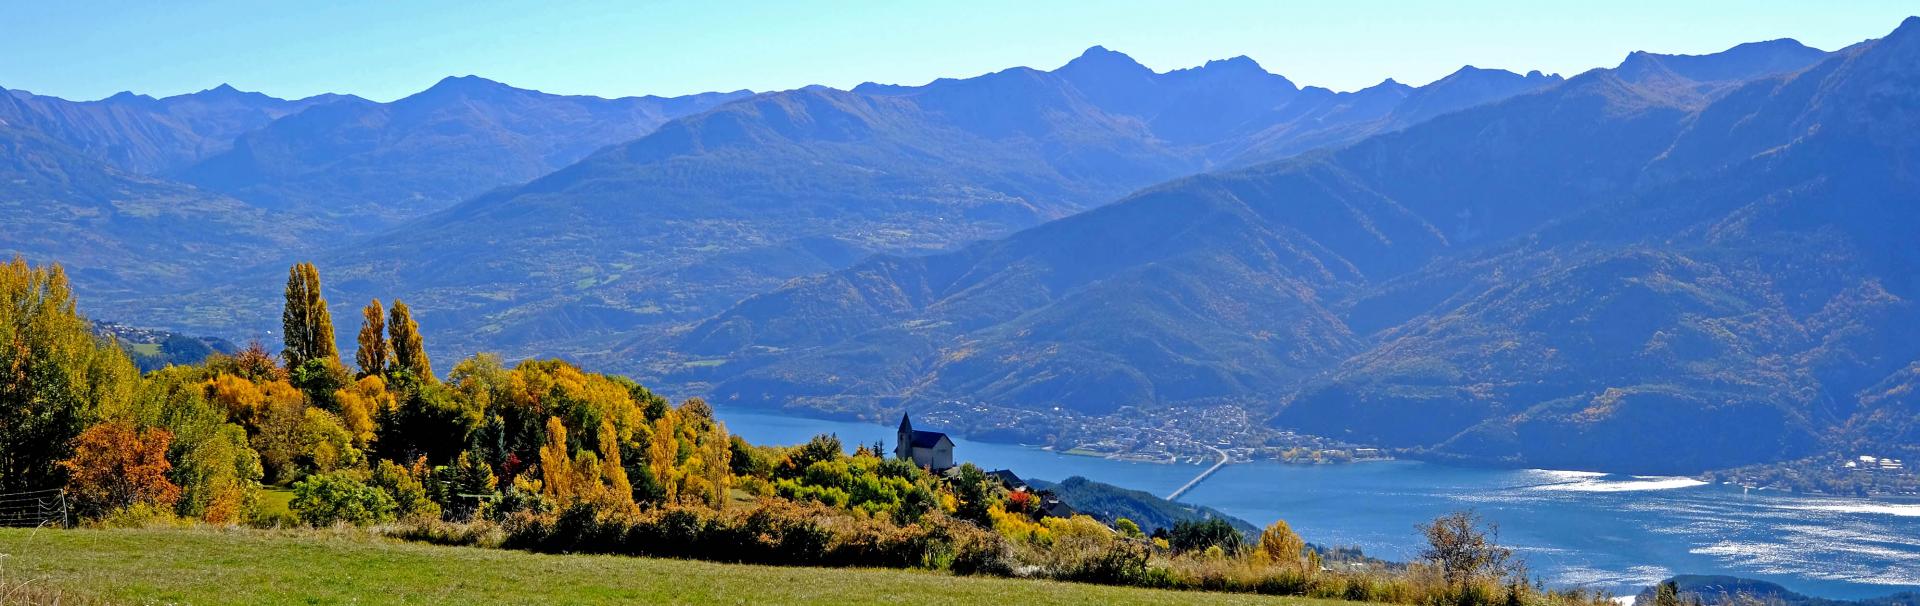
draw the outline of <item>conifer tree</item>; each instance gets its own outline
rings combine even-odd
[[[425,383],[434,383],[435,380],[417,323],[411,317],[410,308],[403,302],[396,300],[390,312],[390,320],[387,327],[389,333],[394,367],[399,370],[409,371]]]
[[[291,267],[285,293],[286,302],[283,312],[283,327],[285,347],[283,354],[290,369],[299,367],[309,360],[328,359],[338,362],[338,354],[334,339],[334,332],[327,303],[323,296],[317,269],[310,263],[302,262]]]
[[[385,311],[379,299],[375,298],[363,310],[363,325],[358,336],[358,348],[356,352],[356,362],[363,376],[380,376],[386,373],[391,356],[385,334]]]

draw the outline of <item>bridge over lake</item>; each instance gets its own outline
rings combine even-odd
[[[1187,492],[1228,464],[1229,460],[1227,453],[1216,447],[1208,446],[1216,452],[1219,458],[1217,462],[1180,487],[1175,490],[1165,498],[1169,501],[1176,501]]]

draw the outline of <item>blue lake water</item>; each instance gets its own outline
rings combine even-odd
[[[1409,461],[1391,461],[1332,466],[1300,466],[1266,462],[1227,466],[1185,495],[1181,501],[1211,506],[1259,525],[1283,518],[1311,542],[1355,546],[1387,559],[1411,559],[1419,547],[1414,525],[1450,511],[1471,508],[1500,526],[1500,538],[1524,557],[1536,575],[1557,586],[1582,585],[1626,594],[1672,574],[1728,574],[1777,582],[1801,593],[1834,598],[1862,598],[1920,589],[1920,503],[1794,496],[1699,483],[1690,479],[1604,475],[1580,472],[1464,468]],[[1032,447],[956,439],[956,457],[991,469],[1010,468],[1024,477],[1058,480],[1074,475],[1163,495],[1186,483],[1203,467],[1125,462],[1055,453]],[[856,422],[813,419],[722,408],[717,414],[732,431],[755,443],[794,444],[821,433],[835,433],[848,445],[893,441],[893,427]]]

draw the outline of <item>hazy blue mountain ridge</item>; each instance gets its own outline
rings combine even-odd
[[[1097,413],[1124,407],[1231,401],[1274,412],[1279,426],[1469,459],[1539,466],[1673,472],[1776,459],[1842,440],[1885,444],[1874,420],[1911,414],[1916,405],[1898,389],[1913,361],[1912,248],[1898,242],[1915,220],[1912,160],[1908,108],[1920,106],[1910,47],[1920,28],[1910,21],[1884,40],[1856,46],[1812,66],[1753,60],[1752,45],[1696,59],[1655,79],[1624,69],[1591,71],[1550,89],[1440,117],[1342,149],[1153,187],[1122,202],[953,253],[917,258],[880,258],[754,297],[685,334],[679,348],[726,364],[685,368],[679,376],[722,400],[850,410],[957,399],[1032,408],[1058,406]],[[1681,75],[1754,74],[1753,81],[1707,86]]]
[[[645,137],[602,150],[575,164],[519,186],[488,193],[344,249],[324,260],[353,300],[380,292],[403,293],[459,339],[444,345],[457,350],[504,349],[510,353],[571,352],[631,369],[633,352],[654,349],[660,336],[792,278],[837,269],[872,253],[918,253],[948,249],[1079,212],[1160,180],[1203,171],[1224,157],[1218,142],[1290,115],[1272,111],[1301,93],[1292,83],[1241,57],[1158,74],[1121,54],[1096,47],[1053,72],[1018,67],[973,78],[938,80],[923,86],[862,85],[849,92],[819,87],[759,95],[669,122]]]

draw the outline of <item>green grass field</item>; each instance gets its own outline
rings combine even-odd
[[[1122,588],[1041,581],[956,577],[940,572],[752,566],[611,556],[547,555],[492,549],[435,546],[400,542],[351,531],[280,531],[193,529],[97,530],[7,530],[0,530],[0,604],[12,604],[7,595],[56,592],[68,602],[223,604],[610,604],[897,604],[986,605],[1105,604],[1126,605],[1197,604],[1342,605],[1348,603],[1305,599]]]

